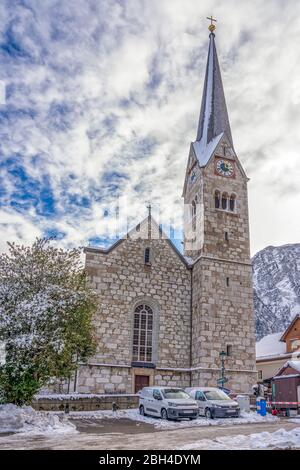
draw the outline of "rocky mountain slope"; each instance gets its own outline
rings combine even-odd
[[[257,253],[253,258],[254,304],[256,324],[256,332],[257,340],[268,334],[275,333],[282,331],[287,327],[291,319],[298,313],[300,313],[300,244],[291,244],[277,247],[270,246]]]

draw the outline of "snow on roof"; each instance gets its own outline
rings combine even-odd
[[[285,368],[290,367],[296,370],[300,375],[300,360],[290,360],[286,362],[285,363],[285,364],[280,367],[276,373],[273,378],[276,379],[276,378],[280,378],[297,377],[298,375],[299,374],[280,375],[279,375]]]
[[[300,373],[300,360],[296,361],[288,361],[285,363],[283,367],[290,367],[296,370]]]
[[[285,343],[280,341],[280,339],[282,336],[283,332],[278,332],[280,333],[271,334],[264,337],[258,342],[256,344],[256,358],[267,357],[272,356],[283,355],[286,351],[286,347]]]
[[[194,152],[199,163],[200,167],[206,166],[216,148],[220,141],[224,133],[222,132],[217,136],[212,139],[208,144],[204,140],[198,141],[193,142],[193,146]]]

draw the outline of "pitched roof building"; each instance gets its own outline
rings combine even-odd
[[[300,315],[298,314],[293,319],[285,331],[265,336],[261,340],[256,343],[256,361],[260,381],[270,380],[287,361],[293,359],[300,360]]]
[[[252,268],[250,260],[247,178],[234,149],[215,43],[215,34],[211,30],[203,94],[196,141],[191,144],[184,181],[183,195],[185,206],[184,237],[184,255],[178,252],[166,235],[161,231],[151,215],[108,250],[86,247],[86,269],[99,298],[99,310],[94,320],[97,350],[94,358],[79,367],[76,383],[77,391],[84,393],[132,393],[147,385],[162,385],[186,387],[200,385],[216,386],[221,374],[220,352],[226,351],[226,386],[238,392],[248,392],[256,381],[252,275]]]

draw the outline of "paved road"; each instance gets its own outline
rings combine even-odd
[[[0,437],[0,449],[64,449],[125,450],[139,449],[144,450],[158,450],[175,449],[184,445],[193,443],[202,439],[212,439],[222,436],[232,436],[240,434],[247,435],[254,433],[263,431],[274,432],[281,428],[289,430],[300,426],[283,419],[276,423],[260,423],[239,425],[194,427],[177,430],[157,430],[151,424],[138,423],[126,419],[114,420],[108,420],[99,421],[93,420],[76,420],[76,426],[80,432],[76,434],[66,434],[54,436],[35,436],[9,435]]]

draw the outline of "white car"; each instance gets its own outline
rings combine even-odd
[[[188,395],[183,389],[171,387],[144,387],[139,393],[139,411],[141,415],[150,415],[160,417],[163,419],[184,419],[182,418],[196,419],[199,414],[199,410],[197,402]]]
[[[233,417],[239,417],[240,413],[240,408],[238,403],[230,398],[225,392],[217,388],[211,387],[196,387],[194,388],[186,388],[185,390],[191,397],[197,401],[199,408],[199,414],[204,416],[210,419],[216,418]]]

